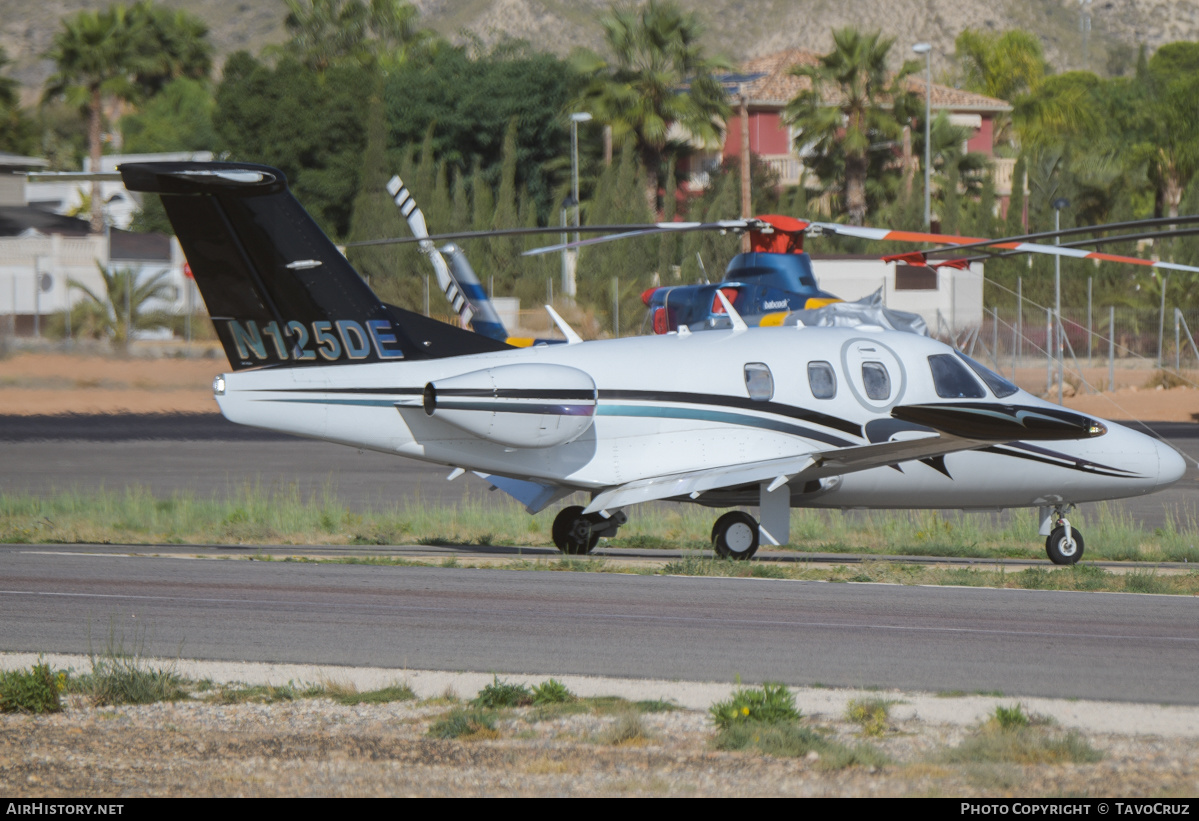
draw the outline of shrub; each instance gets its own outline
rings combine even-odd
[[[507,707],[527,706],[534,703],[533,693],[523,685],[500,681],[497,676],[493,676],[493,683],[484,687],[471,702],[473,706],[493,709]]]
[[[794,697],[785,685],[776,683],[764,683],[762,687],[738,690],[729,700],[715,703],[709,711],[718,727],[724,730],[736,724],[751,723],[771,723],[785,721],[798,721],[802,716],[795,706]]]
[[[539,685],[535,685],[532,689],[532,704],[539,706],[554,704],[570,703],[578,699],[564,684],[552,678]]]
[[[634,745],[642,743],[648,739],[649,735],[639,714],[631,711],[620,714],[613,723],[602,733],[600,740],[605,744],[621,746]]]
[[[66,688],[66,672],[53,673],[47,664],[40,661],[30,669],[0,672],[0,712],[27,712],[37,714],[62,711],[60,696],[61,692]]]
[[[847,720],[860,726],[864,735],[871,736],[880,736],[884,734],[887,728],[889,717],[889,708],[892,702],[879,699],[849,700],[846,713]]]
[[[471,709],[455,709],[431,725],[427,734],[435,738],[446,739],[471,739],[494,738],[498,736],[495,726],[495,714],[489,711],[478,707]]]
[[[1029,725],[1029,718],[1024,712],[1021,704],[1017,703],[1009,707],[997,705],[993,714],[993,721],[998,728],[1005,731],[1009,731]]]

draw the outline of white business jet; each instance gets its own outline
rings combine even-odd
[[[222,414],[236,423],[415,458],[478,474],[536,512],[578,490],[590,494],[589,505],[565,507],[553,522],[553,541],[563,553],[585,554],[627,520],[625,508],[653,500],[689,501],[717,508],[758,506],[760,521],[737,509],[719,516],[712,531],[714,550],[722,557],[748,559],[761,543],[789,542],[789,508],[1039,508],[1048,556],[1060,565],[1079,561],[1084,538],[1065,516],[1076,503],[1144,495],[1167,487],[1182,478],[1186,464],[1174,448],[1125,427],[1050,405],[934,339],[869,326],[748,328],[722,296],[733,326],[724,330],[583,342],[562,322],[569,344],[519,348],[381,302],[291,195],[281,172],[265,166],[225,163],[153,163],[121,166],[128,189],[160,194],[233,369],[213,381]]]

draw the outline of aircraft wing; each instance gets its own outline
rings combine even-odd
[[[929,432],[914,438],[802,453],[788,456],[641,479],[606,490],[596,495],[584,512],[589,513],[650,501],[690,495],[697,496],[706,491],[764,482],[782,483],[798,477],[808,480],[848,473],[985,446],[990,441]]]

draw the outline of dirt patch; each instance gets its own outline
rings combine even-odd
[[[211,394],[212,377],[228,369],[224,355],[214,358],[207,355],[208,348],[198,346],[189,356],[137,356],[121,358],[101,355],[81,355],[54,353],[19,353],[0,361],[0,415],[20,415],[74,413],[195,413],[220,412]]]
[[[217,346],[196,344],[190,348],[137,348],[131,357],[23,351],[0,361],[0,415],[79,413],[192,413],[219,412],[211,392],[212,377],[229,369],[223,354]],[[1153,367],[1116,369],[1114,392],[1092,393],[1084,386],[1064,400],[1067,407],[1106,419],[1188,422],[1199,420],[1199,387],[1187,386],[1168,389],[1144,388],[1157,371]],[[1023,388],[1038,394],[1045,392],[1045,368],[1018,368],[1015,381]],[[1082,373],[1090,385],[1107,385],[1107,368],[1093,368]],[[1056,385],[1048,395],[1056,400]],[[1076,391],[1071,385],[1066,394]]]

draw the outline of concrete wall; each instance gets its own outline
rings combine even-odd
[[[975,262],[969,270],[946,268],[936,269],[936,288],[929,290],[897,290],[896,285],[896,263],[886,263],[875,257],[822,257],[813,255],[813,268],[820,287],[848,301],[858,300],[883,287],[884,304],[889,308],[921,314],[928,324],[931,333],[936,334],[938,327],[938,309],[944,322],[955,332],[981,324],[983,313],[983,265]]]
[[[203,304],[194,288],[194,283],[183,275],[184,257],[177,241],[171,240],[171,261],[141,261],[109,260],[106,238],[102,235],[72,238],[53,235],[27,238],[0,238],[0,317],[32,317],[35,311],[44,317],[62,312],[86,297],[80,289],[69,287],[68,280],[75,280],[103,298],[105,289],[99,267],[111,264],[115,268],[133,268],[139,272],[139,278],[152,276],[162,270],[168,271],[168,280],[174,288],[173,300],[150,303],[145,309],[184,313],[191,307],[198,311],[203,309]],[[41,284],[40,290],[35,290],[35,270]],[[27,324],[19,322],[18,329]]]

